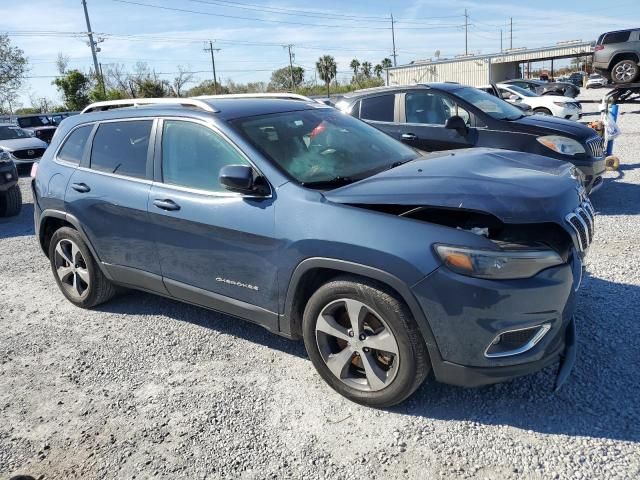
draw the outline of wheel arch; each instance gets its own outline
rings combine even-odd
[[[619,52],[614,55],[609,63],[608,69],[611,70],[619,62],[625,60],[632,60],[636,62],[640,62],[640,58],[637,52],[633,51],[626,51],[622,52]]]
[[[441,358],[429,323],[411,290],[401,279],[392,274],[377,268],[343,260],[320,257],[314,257],[303,260],[295,269],[289,282],[285,298],[284,313],[280,321],[280,329],[287,337],[300,338],[302,331],[302,314],[309,298],[319,287],[333,278],[347,274],[354,275],[380,283],[387,288],[398,295],[407,305],[418,326],[429,352],[432,361]]]
[[[60,228],[64,227],[68,227],[72,228],[78,232],[90,251],[102,273],[108,278],[111,279],[107,271],[103,267],[93,246],[83,229],[80,222],[75,216],[60,210],[46,209],[40,215],[38,232],[39,242],[41,248],[47,257],[49,256],[49,243],[54,232]]]

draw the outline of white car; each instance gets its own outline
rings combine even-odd
[[[517,104],[522,103],[530,106],[533,114],[548,115],[571,120],[577,120],[581,118],[582,114],[582,107],[580,103],[571,97],[567,97],[554,95],[548,95],[540,96],[529,90],[510,84],[497,84],[497,87],[503,99],[511,103]],[[480,87],[484,90],[488,87]]]
[[[587,81],[586,86],[587,89],[592,88],[597,88],[604,87],[606,86],[608,82],[606,78],[605,79],[602,75],[596,74],[592,74]]]
[[[47,143],[35,137],[29,132],[12,123],[0,123],[0,152],[7,152],[16,165],[29,164],[39,161],[48,145]]]

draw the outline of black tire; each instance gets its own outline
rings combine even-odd
[[[633,83],[638,77],[640,72],[640,68],[635,60],[626,59],[616,63],[611,70],[611,81],[616,84]]]
[[[9,190],[0,193],[0,217],[9,217],[18,215],[20,213],[22,206],[22,199],[19,185],[16,184],[8,189]]]
[[[426,346],[410,311],[404,302],[384,286],[373,281],[353,276],[345,276],[337,278],[322,286],[310,297],[305,309],[303,319],[303,336],[306,349],[314,366],[322,378],[336,391],[350,400],[370,407],[381,408],[387,407],[400,403],[412,394],[423,382],[430,371],[431,366]],[[332,372],[324,361],[316,334],[316,326],[321,312],[344,299],[355,300],[374,310],[384,321],[394,338],[397,348],[398,354],[395,358],[394,377],[381,389],[374,391],[365,391],[351,386]],[[380,351],[365,348],[366,355],[370,358],[379,358]],[[357,356],[347,360],[347,370],[354,369],[354,361],[363,361]],[[365,383],[370,385],[365,375]]]
[[[78,231],[69,227],[62,227],[53,233],[49,246],[49,257],[53,275],[61,291],[68,300],[75,305],[82,308],[91,308],[109,300],[116,294],[116,288],[103,274]],[[81,265],[85,276],[89,281],[85,283],[85,287],[81,294],[67,283],[62,281],[58,272],[57,262],[63,257],[55,252],[58,245],[75,244],[81,256]],[[76,259],[73,255],[74,263],[76,263]],[[81,282],[77,277],[76,281]]]
[[[551,111],[549,109],[541,107],[533,109],[533,113],[535,114],[551,116],[553,115]]]

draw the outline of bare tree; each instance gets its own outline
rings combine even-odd
[[[70,56],[66,55],[61,52],[59,52],[57,57],[56,64],[57,69],[60,74],[61,75],[65,75],[67,71],[68,65],[70,61]]]
[[[194,81],[194,74],[187,68],[178,65],[178,76],[175,77],[171,86],[172,92],[176,97],[181,97],[184,89],[185,85]]]

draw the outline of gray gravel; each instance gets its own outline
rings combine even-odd
[[[344,400],[322,382],[305,355],[302,344],[281,339],[256,326],[218,314],[143,293],[132,293],[90,312],[72,307],[57,290],[46,261],[33,237],[32,206],[27,179],[22,180],[25,208],[20,217],[0,222],[0,478],[22,473],[45,478],[344,478],[633,479],[640,478],[640,250],[640,165],[636,159],[640,144],[640,106],[623,106],[620,124],[625,133],[615,147],[623,162],[620,173],[609,173],[604,188],[594,196],[599,228],[587,262],[588,275],[581,291],[578,311],[579,361],[569,381],[557,395],[552,392],[555,367],[509,383],[477,389],[462,389],[427,382],[411,400],[387,412],[364,408]],[[586,95],[599,98],[603,91],[589,91]],[[597,105],[585,105],[587,112]]]

